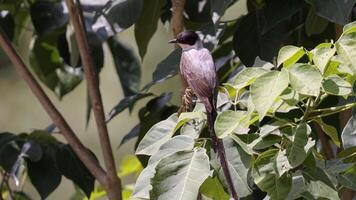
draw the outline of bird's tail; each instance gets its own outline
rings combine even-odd
[[[231,174],[228,165],[226,157],[225,150],[222,139],[217,138],[214,128],[214,124],[217,116],[217,111],[216,109],[214,100],[211,100],[210,103],[212,109],[207,109],[207,113],[208,129],[210,136],[212,140],[213,146],[214,151],[218,154],[218,158],[220,161],[221,166],[228,185],[229,189],[234,200],[237,200],[238,198],[235,188],[233,184]]]

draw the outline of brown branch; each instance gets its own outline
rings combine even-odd
[[[172,0],[172,19],[171,23],[172,25],[173,35],[176,36],[176,35],[184,30],[184,21],[183,14],[186,0]]]
[[[90,96],[93,110],[98,130],[99,138],[101,146],[104,159],[105,166],[107,171],[108,184],[106,189],[108,194],[109,199],[117,200],[121,199],[121,182],[117,176],[115,163],[113,153],[111,146],[107,128],[105,121],[104,111],[101,96],[99,88],[99,83],[98,79],[91,55],[90,50],[87,39],[85,28],[85,23],[81,19],[81,14],[78,8],[74,3],[73,0],[65,0],[69,11],[70,20],[73,26],[75,33],[76,39],[81,57],[82,62]]]
[[[79,158],[92,174],[102,185],[106,185],[106,174],[97,161],[91,154],[86,147],[82,144],[66,121],[61,114],[56,108],[42,89],[13,47],[11,43],[3,31],[1,29],[0,34],[0,45],[3,50],[13,64],[14,67],[18,73],[27,84],[37,98],[56,126],[72,148],[76,154]]]

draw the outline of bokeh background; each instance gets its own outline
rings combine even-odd
[[[14,133],[29,132],[34,129],[43,129],[52,123],[48,116],[26,85],[18,76],[7,59],[3,54],[1,54],[0,63],[0,132],[6,131]],[[93,151],[102,163],[102,157],[98,140],[95,123],[92,117],[88,127],[85,126],[86,99],[86,88],[84,80],[75,90],[64,97],[61,101],[48,89],[42,84],[43,87],[51,99],[67,120],[83,143]],[[113,149],[117,164],[128,154],[134,154],[133,144],[136,142],[133,140],[118,148],[122,138],[129,131],[138,123],[137,110],[147,102],[143,99],[136,106],[132,113],[125,111],[111,121],[108,126]],[[157,30],[149,45],[148,50],[142,65],[142,76],[141,85],[144,85],[151,80],[151,75],[158,63],[163,59],[172,51],[174,47],[166,42],[173,36],[170,27],[165,27],[160,21]],[[123,97],[123,93],[112,61],[108,51],[108,47],[104,44],[105,58],[104,67],[100,75],[100,86],[106,113],[120,101]],[[172,103],[179,104],[178,93],[179,89],[177,86],[178,78],[175,77],[165,82],[154,86],[151,90],[159,94],[163,91],[175,91],[172,99]],[[68,199],[74,192],[74,188],[71,182],[67,180],[63,177],[62,182],[55,192],[48,197],[49,200]],[[25,62],[28,63],[28,50],[31,43],[31,35],[33,29],[28,22],[28,28],[21,37],[19,44],[17,48]],[[241,0],[229,8],[223,17],[223,20],[235,19],[238,17],[247,13],[246,0]],[[138,53],[134,35],[133,27],[132,27],[118,34],[119,39],[134,49]],[[34,199],[39,199],[39,196],[31,184],[24,185]],[[64,140],[61,136],[57,135],[57,139]],[[86,0],[91,3],[96,2]],[[132,180],[123,180],[127,182]]]

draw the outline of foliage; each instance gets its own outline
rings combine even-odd
[[[184,14],[184,23],[187,28],[198,32],[207,48],[212,51],[221,84],[218,101],[219,113],[215,125],[216,134],[224,143],[229,166],[239,197],[263,199],[266,195],[272,199],[323,198],[338,199],[345,187],[355,190],[356,137],[354,129],[356,117],[354,112],[343,131],[332,120],[334,114],[354,108],[354,86],[356,78],[356,23],[348,23],[356,0],[247,0],[248,14],[227,20],[220,17],[238,1],[232,0],[210,0],[206,1],[187,1]],[[135,185],[125,185],[122,196],[143,199],[196,199],[198,195],[203,199],[228,199],[229,195],[224,177],[216,155],[211,148],[211,143],[205,128],[206,118],[201,104],[197,103],[193,111],[176,116],[177,107],[169,103],[173,93],[164,91],[160,94],[151,93],[149,88],[177,75],[181,50],[175,49],[166,58],[162,58],[152,75],[152,81],[141,86],[141,67],[159,23],[168,24],[172,17],[170,0],[103,0],[93,4],[83,1],[82,7],[90,49],[98,76],[104,64],[103,44],[108,44],[108,55],[112,56],[121,88],[125,97],[108,113],[107,123],[126,109],[132,110],[137,102],[145,98],[150,100],[145,106],[139,109],[139,122],[122,140],[121,145],[134,138],[138,138],[135,147],[137,155],[123,160],[118,176],[125,177],[141,171],[141,165],[145,167],[138,177]],[[16,45],[22,33],[31,27],[33,32],[29,55],[30,67],[40,81],[61,99],[75,90],[84,78],[82,65],[66,5],[64,0],[2,0],[0,4],[0,27]],[[1,172],[15,180],[16,184],[21,184],[21,177],[27,176],[42,198],[46,198],[60,184],[62,175],[73,181],[77,189],[74,199],[83,198],[98,199],[106,195],[103,188],[94,186],[94,179],[68,145],[58,141],[53,134],[40,130],[29,133],[14,134],[5,132],[0,134],[0,160]],[[124,42],[119,33],[133,26],[139,55]],[[330,160],[323,151],[328,147],[320,146],[322,137],[340,149],[335,159]],[[11,188],[0,186],[1,196],[8,196]],[[28,199],[22,191],[13,191],[15,195]],[[336,26],[345,25],[340,38]],[[315,131],[318,125],[325,134],[321,136]],[[88,103],[87,122],[92,108]],[[136,166],[131,172],[127,165]],[[333,99],[340,102],[335,104]]]

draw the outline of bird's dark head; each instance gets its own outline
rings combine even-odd
[[[186,30],[178,34],[175,39],[170,40],[169,43],[176,43],[183,48],[188,46],[192,46],[196,45],[199,40],[200,42],[200,39],[197,33],[193,32],[195,31]]]

